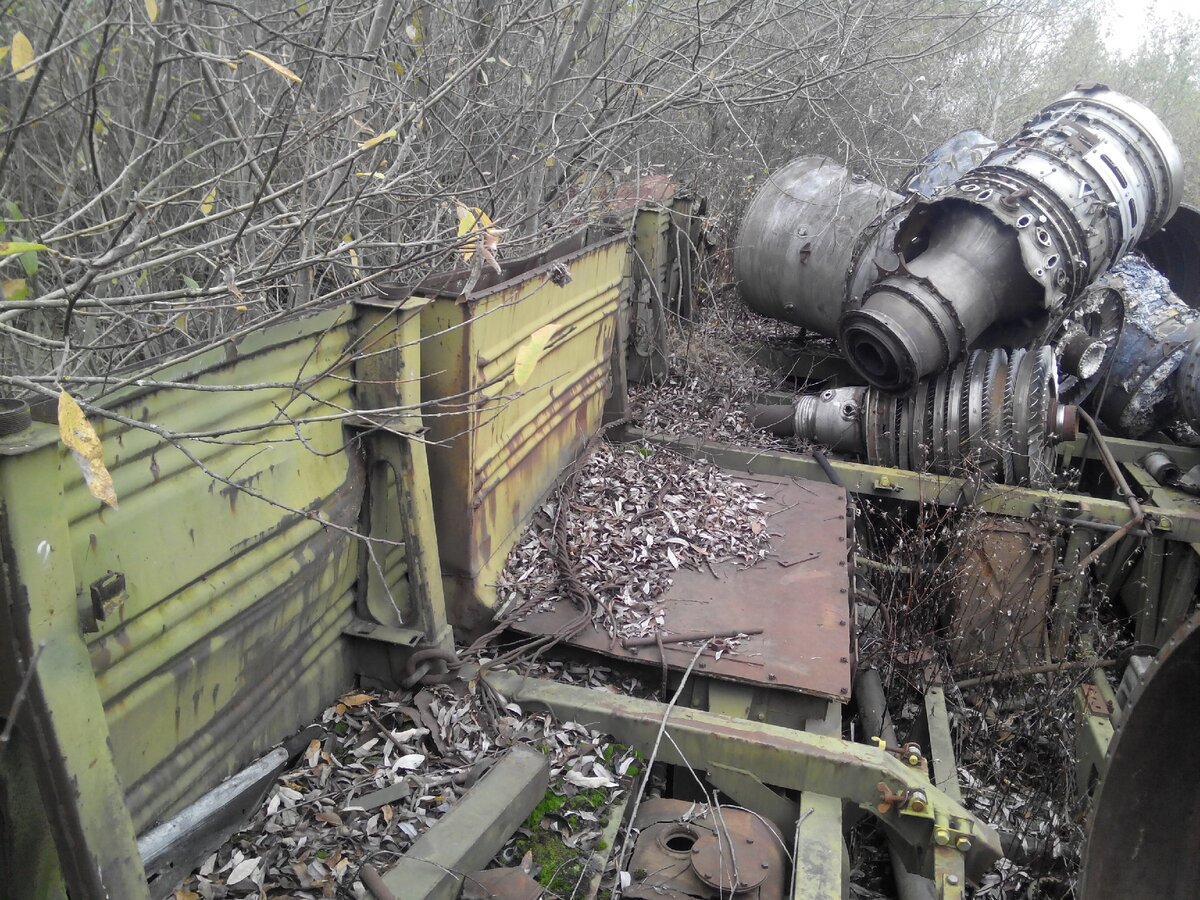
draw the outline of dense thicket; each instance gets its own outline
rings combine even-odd
[[[0,256],[5,299],[0,314],[0,376],[19,392],[87,381],[94,397],[107,373],[262,323],[287,311],[350,296],[372,280],[405,278],[456,262],[456,201],[484,209],[503,229],[501,253],[513,254],[586,217],[598,193],[641,172],[668,172],[699,185],[728,224],[766,170],[799,152],[825,152],[882,180],[893,177],[940,138],[968,126],[1003,136],[1039,105],[1079,80],[1104,80],[1145,100],[1163,115],[1189,153],[1200,146],[1196,39],[1185,26],[1164,24],[1151,44],[1121,56],[1104,41],[1103,8],[1088,0],[476,0],[290,0],[59,0],[53,3],[13,0],[0,13],[9,52],[0,86],[0,197],[7,240],[49,247]]]

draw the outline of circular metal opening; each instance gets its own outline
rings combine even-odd
[[[1016,226],[1019,228],[1024,228],[1032,223],[1032,218],[1028,215],[1021,215],[1016,221]]]
[[[682,827],[666,833],[660,837],[660,842],[663,848],[672,854],[687,855],[691,853],[698,837],[694,831]]]
[[[991,189],[986,189],[978,192],[977,199],[980,201],[986,201],[992,196],[993,192]]]

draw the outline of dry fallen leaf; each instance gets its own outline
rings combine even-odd
[[[397,138],[398,132],[395,128],[389,130],[360,143],[359,147],[363,150],[369,149],[387,140]]]
[[[5,279],[2,284],[3,295],[5,300],[16,301],[27,299],[29,291],[25,278]]]
[[[474,235],[475,240],[459,248],[464,260],[470,261],[477,251],[488,265],[499,275],[502,271],[496,255],[499,247],[499,235],[505,230],[496,227],[485,212],[478,208],[470,208],[455,199],[455,206],[458,223],[457,233],[460,239]]]
[[[252,880],[261,861],[257,857],[244,860],[234,867],[227,878],[225,882],[229,885],[236,884],[246,880]]]
[[[34,58],[33,46],[23,32],[19,31],[13,35],[11,46],[11,64],[17,81],[26,81],[35,74],[36,67],[31,64]]]
[[[584,789],[591,790],[606,787],[614,787],[618,784],[609,777],[599,776],[585,776],[574,770],[569,772],[564,776],[564,780],[569,783]]]
[[[41,243],[16,241],[17,242],[0,242],[0,256],[6,256],[23,253],[31,251],[40,251],[50,249],[47,245]]]
[[[366,693],[351,693],[339,698],[339,702],[345,706],[351,708],[358,707],[375,700],[376,696]]]
[[[282,76],[296,83],[301,83],[302,79],[296,73],[286,66],[255,50],[246,50],[245,54],[258,60]]]
[[[405,755],[396,760],[394,764],[396,767],[410,771],[418,768],[424,763],[426,758],[424,754],[413,753]]]
[[[61,439],[74,455],[92,495],[111,507],[117,508],[118,502],[112,478],[104,463],[102,445],[94,428],[79,405],[66,390],[59,392],[58,419]]]

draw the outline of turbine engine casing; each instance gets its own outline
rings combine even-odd
[[[1157,232],[1178,208],[1182,187],[1180,154],[1162,123],[1145,106],[1102,86],[1082,87],[1049,105],[984,161],[928,202],[913,201],[896,211],[895,269],[876,259],[860,259],[857,265],[879,271],[882,277],[844,311],[838,329],[844,354],[864,378],[881,389],[907,392],[922,378],[960,360],[988,325],[1043,310],[1054,312],[1075,297],[1146,235]]]

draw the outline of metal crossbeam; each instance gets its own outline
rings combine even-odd
[[[711,764],[753,772],[764,784],[849,800],[870,811],[919,852],[932,851],[934,827],[949,829],[955,844],[961,838],[967,873],[976,879],[1003,855],[998,835],[962,805],[937,788],[922,770],[908,766],[883,749],[855,744],[833,737],[679,707],[672,709],[661,703],[501,672],[486,674],[487,683],[521,705],[545,708],[560,719],[576,721],[606,733],[649,754],[657,746],[657,758],[671,764],[703,768]],[[924,802],[901,810],[898,804],[881,811],[882,785],[890,796],[924,794]],[[666,722],[664,740],[657,741],[662,722]]]
[[[1037,512],[1074,519],[1081,526],[1093,525],[1101,530],[1111,530],[1129,521],[1131,514],[1127,503],[1078,494],[1037,490],[1015,486],[977,483],[961,478],[876,466],[830,458],[829,463],[850,492],[860,496],[932,503],[953,507],[972,507],[991,514],[1026,518]],[[659,445],[682,455],[709,460],[723,468],[761,475],[783,476],[822,481],[828,480],[818,463],[807,455],[750,449],[729,444],[628,429],[626,439]],[[1171,541],[1200,542],[1200,513],[1180,509],[1170,513],[1169,528],[1161,532],[1161,538]]]

